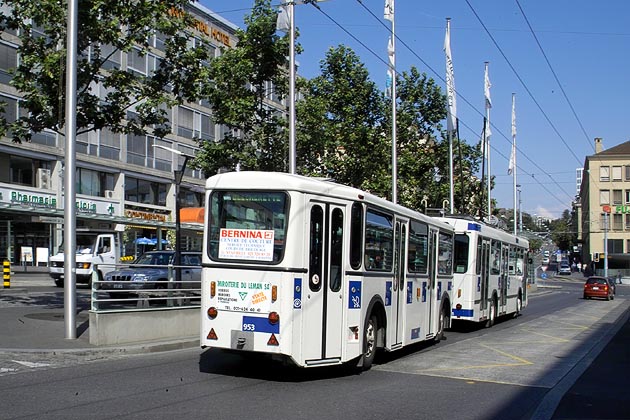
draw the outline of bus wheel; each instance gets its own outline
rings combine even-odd
[[[435,336],[435,341],[438,342],[445,338],[445,331],[448,326],[449,320],[449,316],[447,312],[447,308],[444,304],[441,310],[440,309],[439,317],[438,330]]]
[[[56,287],[64,287],[64,280],[62,279],[56,279],[54,280]]]
[[[522,298],[520,294],[519,295],[516,302],[516,310],[514,314],[514,318],[518,317],[519,316],[522,309]]]
[[[497,307],[496,303],[496,299],[493,298],[491,303],[489,316],[486,322],[485,327],[488,328],[492,327],[494,325],[496,316]]]
[[[376,351],[376,341],[377,331],[378,325],[376,316],[372,316],[367,320],[364,331],[363,344],[363,369],[368,370],[372,365],[375,357]]]

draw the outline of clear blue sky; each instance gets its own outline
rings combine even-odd
[[[611,148],[630,139],[630,0],[604,0],[597,2],[582,0],[460,0],[440,1],[396,0],[396,35],[401,39],[396,44],[397,71],[402,72],[414,66],[434,79],[444,88],[445,59],[443,49],[446,17],[451,17],[451,43],[457,93],[457,114],[460,121],[460,136],[472,145],[479,140],[484,114],[484,62],[488,60],[493,107],[491,111],[492,133],[491,170],[497,179],[492,194],[500,207],[513,207],[512,178],[506,174],[511,147],[511,94],[516,93],[518,183],[522,185],[522,211],[557,219],[576,193],[575,170],[583,165],[585,156],[594,154],[594,137],[601,137],[605,148]],[[385,0],[330,0],[319,4],[321,12],[311,5],[296,5],[296,23],[304,51],[297,59],[300,65],[299,74],[308,78],[318,75],[320,62],[329,48],[342,44],[349,46],[359,55],[369,70],[371,78],[383,89],[385,82],[389,22],[382,19]],[[250,11],[254,0],[201,0],[201,4],[243,28],[243,16]],[[577,115],[577,120],[528,25],[528,21]],[[499,51],[492,37],[504,53]],[[515,69],[523,83],[510,67]],[[366,8],[379,18],[374,18]]]

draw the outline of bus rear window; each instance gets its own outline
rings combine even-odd
[[[208,248],[210,258],[214,260],[235,261],[258,263],[278,263],[283,259],[287,226],[288,204],[287,194],[282,192],[230,191],[213,191],[210,196],[210,213],[208,231]]]

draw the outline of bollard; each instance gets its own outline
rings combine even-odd
[[[10,261],[6,260],[3,263],[3,287],[6,288],[10,288]]]

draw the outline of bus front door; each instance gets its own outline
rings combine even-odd
[[[344,279],[343,264],[345,251],[344,242],[346,235],[344,231],[344,208],[330,203],[314,202],[310,206],[309,239],[308,254],[309,261],[308,274],[308,288],[303,292],[302,315],[302,354],[305,361],[315,364],[319,361],[341,358],[342,354],[343,285]]]
[[[490,241],[483,238],[482,243],[481,273],[480,284],[480,313],[477,317],[477,319],[481,319],[482,316],[487,318],[488,302],[489,276],[490,254]]]
[[[436,289],[438,265],[438,260],[439,232],[434,229],[429,229],[429,258],[428,273],[429,275],[426,294],[428,302],[426,306],[427,311],[427,328],[425,329],[427,337],[435,334],[437,330],[437,324],[439,317],[434,314],[434,309],[437,304],[437,291]]]

